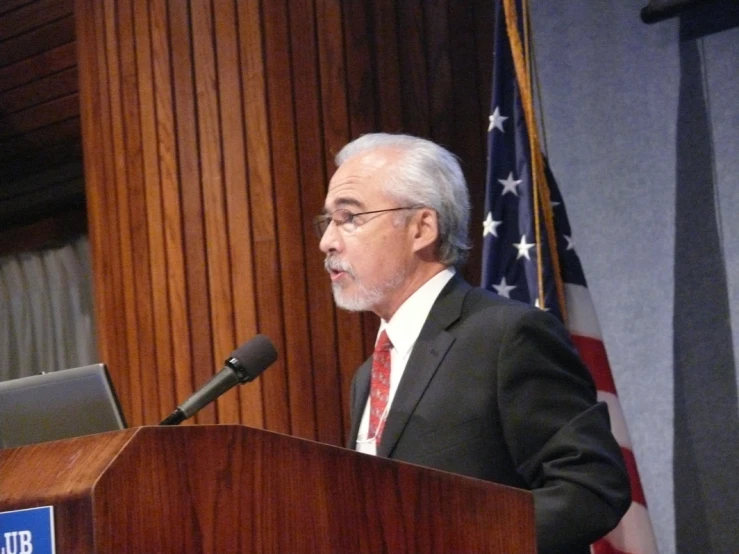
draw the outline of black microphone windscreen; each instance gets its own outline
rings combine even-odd
[[[233,351],[229,361],[235,360],[239,367],[238,369],[246,373],[249,381],[257,377],[277,359],[277,352],[271,340],[267,337],[261,334],[254,337]]]

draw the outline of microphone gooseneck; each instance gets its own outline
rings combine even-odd
[[[277,353],[271,340],[263,335],[258,335],[236,349],[224,363],[224,367],[203,386],[178,407],[159,424],[162,425],[176,425],[195,414],[205,406],[236,385],[242,383],[247,383],[255,379],[277,359]]]

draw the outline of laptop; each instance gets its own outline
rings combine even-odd
[[[81,367],[46,373],[0,382],[0,448],[8,448],[122,429],[126,428],[126,423],[105,364],[99,363]]]

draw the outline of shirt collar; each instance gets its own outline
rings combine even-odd
[[[394,348],[400,356],[406,357],[409,353],[419,335],[435,301],[444,287],[457,271],[453,267],[449,267],[436,274],[411,295],[398,309],[388,323],[382,319],[378,334],[385,330]]]

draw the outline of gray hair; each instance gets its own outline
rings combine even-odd
[[[447,265],[461,265],[466,259],[470,249],[468,231],[470,204],[466,182],[457,158],[444,148],[428,140],[407,135],[397,134],[376,133],[364,135],[345,145],[335,157],[337,166],[358,155],[374,149],[383,148],[393,150],[401,154],[389,179],[384,184],[385,192],[401,204],[416,205],[432,208],[438,213],[439,235],[437,250],[439,261]]]

